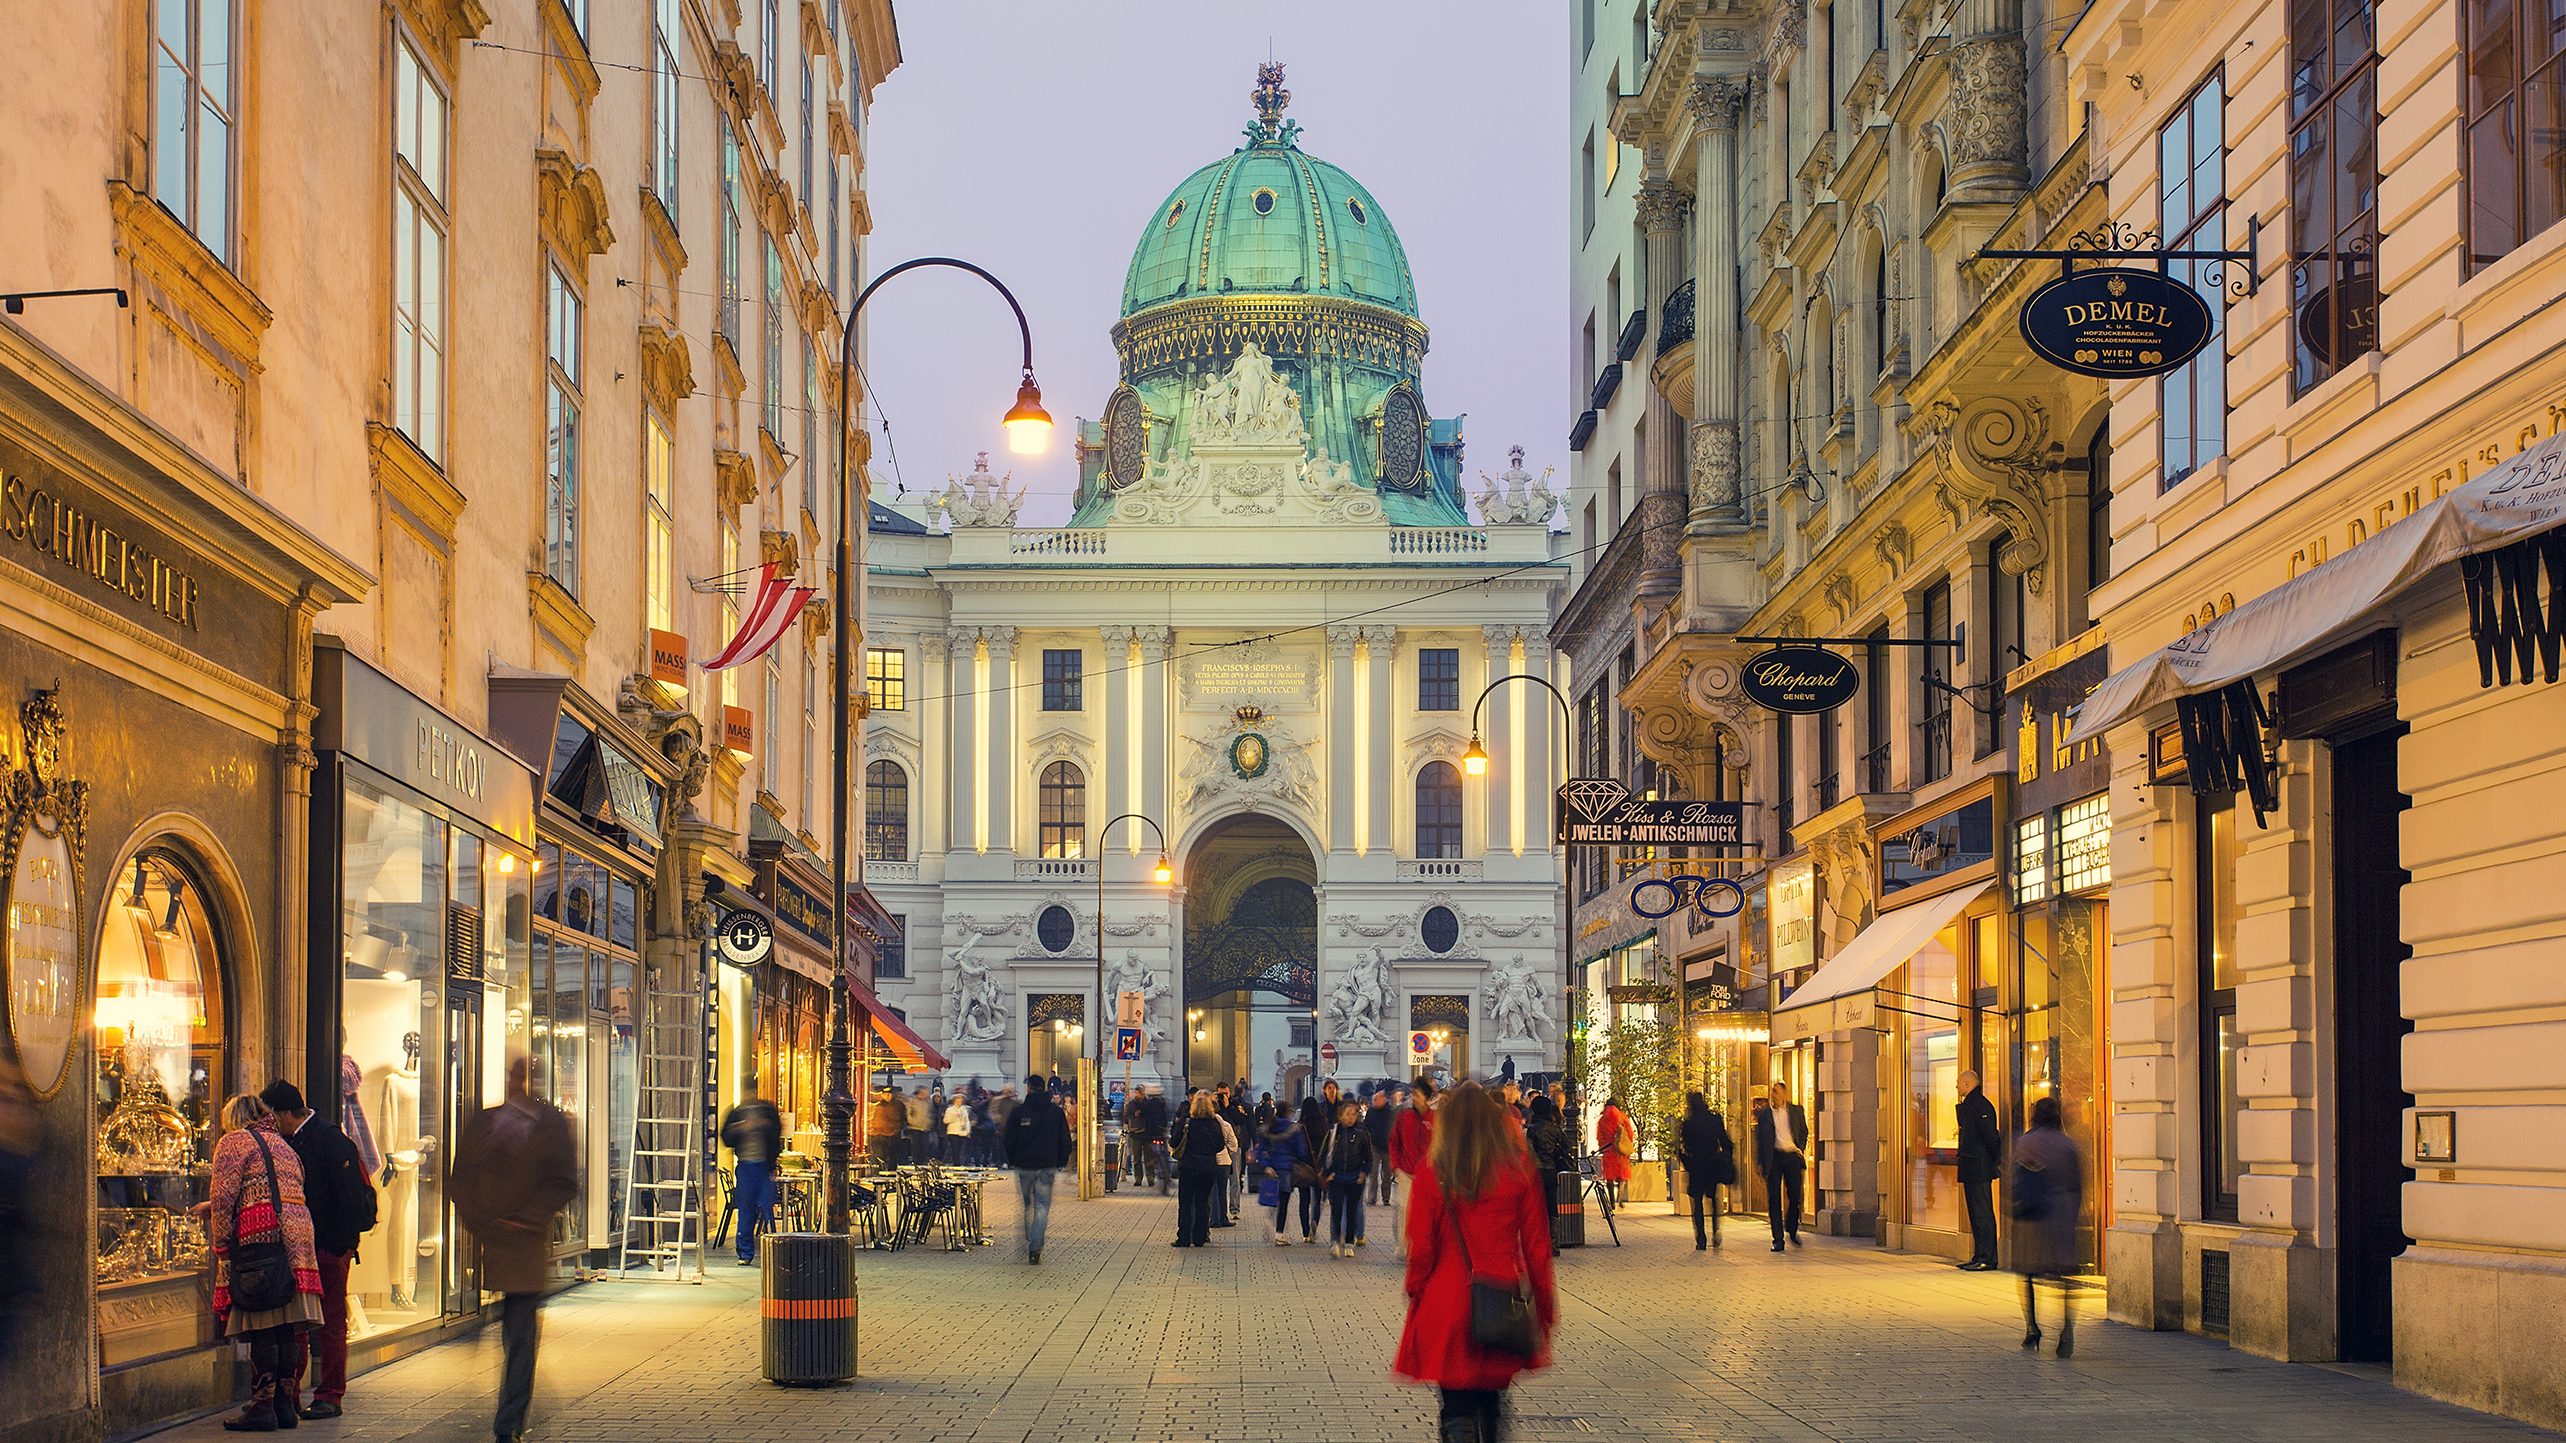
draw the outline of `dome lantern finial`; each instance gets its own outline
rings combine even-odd
[[[1285,66],[1278,61],[1269,61],[1258,66],[1256,86],[1250,94],[1257,113],[1257,122],[1249,128],[1248,135],[1252,144],[1291,144],[1298,133],[1297,123],[1283,121],[1283,113],[1290,103],[1291,93],[1283,86]]]

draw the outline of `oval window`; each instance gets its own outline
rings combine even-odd
[[[1422,943],[1429,952],[1439,955],[1448,953],[1458,944],[1459,922],[1453,909],[1439,905],[1429,909],[1422,917],[1420,927]]]
[[[1349,197],[1346,202],[1349,212],[1358,224],[1368,224],[1368,213],[1359,198]]]
[[[1058,954],[1066,951],[1075,940],[1076,926],[1074,915],[1067,907],[1055,904],[1047,907],[1039,914],[1036,924],[1037,940],[1047,953]]]
[[[1276,202],[1276,193],[1269,189],[1259,189],[1252,194],[1252,207],[1259,216],[1269,215],[1274,209]]]
[[[1182,217],[1186,208],[1186,201],[1180,197],[1170,207],[1165,216],[1164,227],[1170,229],[1174,228]]]

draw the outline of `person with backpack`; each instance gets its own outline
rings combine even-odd
[[[1690,1195],[1697,1251],[1720,1246],[1721,1187],[1734,1184],[1738,1177],[1733,1141],[1726,1129],[1723,1119],[1709,1107],[1705,1095],[1698,1090],[1687,1093],[1686,1114],[1679,1128],[1678,1159],[1685,1171],[1687,1191]],[[1706,1239],[1704,1219],[1706,1197],[1709,1201],[1709,1225]]]
[[[348,1277],[363,1235],[375,1228],[378,1215],[377,1196],[353,1142],[338,1126],[309,1109],[295,1084],[279,1078],[260,1093],[302,1167],[307,1208],[312,1218],[323,1315],[315,1327],[297,1334],[279,1383],[278,1415],[291,1408],[303,1420],[342,1417],[347,1383]],[[309,1405],[302,1403],[302,1385],[308,1366],[318,1364]]]
[[[305,1194],[301,1163],[261,1098],[244,1092],[229,1099],[218,1114],[222,1133],[211,1152],[209,1202],[200,1205],[215,1265],[211,1305],[221,1335],[247,1343],[253,1389],[241,1414],[222,1423],[227,1432],[273,1431],[299,1425],[299,1411],[291,1408],[284,1375],[301,1350],[297,1334],[324,1317],[315,1233]]]
[[[1288,1246],[1287,1223],[1291,1199],[1301,1191],[1296,1178],[1310,1172],[1310,1140],[1290,1111],[1279,1107],[1260,1129],[1253,1162],[1260,1179],[1260,1202],[1273,1208],[1274,1246]],[[1303,1239],[1310,1237],[1312,1217],[1309,1195],[1303,1192]]]
[[[1339,1102],[1335,1120],[1317,1147],[1317,1163],[1328,1198],[1332,1257],[1351,1258],[1364,1240],[1365,1192],[1375,1158],[1370,1134],[1361,1126],[1359,1103],[1348,1097]]]
[[[1001,1141],[1007,1165],[1016,1171],[1019,1194],[1025,1216],[1027,1264],[1039,1266],[1057,1172],[1071,1159],[1071,1141],[1068,1120],[1038,1075],[1027,1078],[1027,1095],[1008,1116]]]

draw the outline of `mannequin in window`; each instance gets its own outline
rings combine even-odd
[[[389,1306],[398,1310],[414,1307],[415,1280],[418,1266],[418,1176],[424,1160],[435,1149],[435,1139],[420,1135],[420,1035],[414,1030],[403,1036],[403,1065],[387,1070],[381,1082],[380,1118],[386,1153],[384,1223],[385,1260],[389,1273]]]

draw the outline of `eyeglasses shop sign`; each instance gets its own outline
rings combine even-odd
[[[1859,672],[1849,657],[1816,646],[1785,646],[1772,648],[1749,659],[1741,668],[1739,685],[1748,699],[1771,711],[1794,714],[1813,714],[1831,711],[1853,698],[1860,686]]]
[[[2064,370],[2090,377],[2120,379],[2159,375],[2179,368],[2204,348],[2212,336],[2213,318],[2208,302],[2190,285],[2157,272],[2126,267],[2107,267],[2080,271],[2045,284],[2026,297],[2019,315],[2020,332],[2033,352]]]

